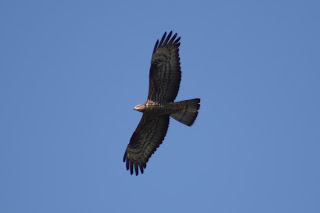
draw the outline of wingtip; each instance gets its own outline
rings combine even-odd
[[[130,162],[130,173],[132,176],[133,172],[133,164],[134,163]]]
[[[127,157],[127,152],[125,151],[123,158],[123,162],[125,162]]]
[[[166,32],[165,32],[161,39],[160,44],[159,42],[159,47],[162,46],[166,37]]]
[[[156,52],[158,48],[167,44],[174,44],[178,45],[179,48],[180,44],[179,42],[181,38],[182,37],[177,37],[178,35],[176,32],[172,37],[173,31],[168,32],[170,33],[164,32],[164,33],[161,39],[160,40],[158,39],[155,44],[153,51],[154,54]]]
[[[173,31],[170,31],[167,37],[166,38],[166,39],[163,44],[165,45],[168,44],[169,39],[171,38],[172,32]]]
[[[138,165],[136,164],[134,164],[136,176],[138,176],[138,171],[139,173],[138,169]]]
[[[156,42],[155,46],[154,47],[153,53],[155,53],[156,49],[157,50],[159,42],[159,38]]]
[[[145,167],[146,169],[146,163],[138,164],[131,162],[127,157],[127,153],[126,151],[123,158],[123,162],[127,163],[126,164],[126,170],[130,170],[129,171],[131,175],[135,174],[137,177],[139,174],[139,168],[140,170],[140,174],[143,174],[144,172]]]

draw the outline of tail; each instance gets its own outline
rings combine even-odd
[[[180,108],[182,109],[178,112],[173,114],[170,114],[171,117],[180,122],[188,126],[191,126],[194,122],[198,114],[198,111],[200,107],[200,99],[190,99],[192,100],[188,100],[174,103],[178,108]]]

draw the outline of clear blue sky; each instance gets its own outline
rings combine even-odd
[[[0,171],[0,213],[17,213],[157,212],[282,213],[320,213],[320,24],[319,1],[199,1],[195,3],[184,1],[118,1],[114,3],[107,1],[9,1],[5,0],[0,2]],[[191,128],[172,120],[165,141],[151,159],[143,176],[131,176],[125,168],[122,158],[127,144],[141,117],[141,113],[133,111],[133,107],[144,102],[147,95],[149,65],[154,44],[165,32],[172,30],[181,36],[180,52],[182,72],[182,81],[177,101],[198,97],[202,99],[199,117]]]

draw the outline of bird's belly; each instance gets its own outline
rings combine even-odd
[[[147,103],[146,106],[145,112],[148,113],[152,113],[160,115],[169,115],[178,111],[179,110],[175,108],[173,103],[167,103],[163,104],[157,103],[152,102],[154,103]]]

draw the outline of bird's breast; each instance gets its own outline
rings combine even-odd
[[[145,112],[148,113],[152,113],[161,115],[165,115],[167,114],[169,115],[176,112],[176,110],[174,106],[174,103],[168,102],[170,103],[159,103],[151,101],[149,101],[146,103],[146,107]]]

